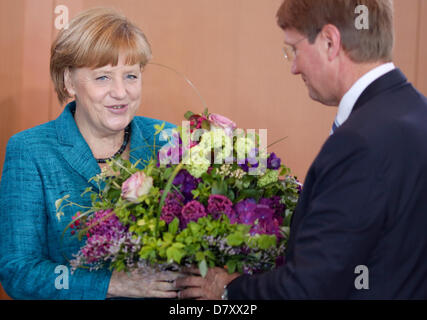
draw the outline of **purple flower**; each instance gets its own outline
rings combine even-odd
[[[102,210],[95,212],[88,222],[88,226],[92,226],[87,235],[88,238],[84,247],[81,249],[81,253],[88,263],[92,263],[98,261],[108,254],[110,248],[113,242],[117,241],[125,235],[128,229],[123,225],[115,214],[111,214],[112,209],[107,210]]]
[[[157,166],[163,165],[170,166],[170,164],[179,164],[182,158],[182,140],[178,132],[173,132],[171,138],[170,142],[162,146],[162,148],[158,151],[157,156]]]
[[[267,205],[268,206],[273,210],[274,210],[274,218],[277,219],[280,225],[282,224],[285,210],[286,208],[285,204],[281,203],[281,199],[280,196],[274,196],[270,198],[262,198],[259,200],[259,204]]]
[[[223,213],[230,217],[234,215],[234,211],[232,207],[233,205],[231,201],[225,196],[221,195],[210,195],[208,201],[207,211],[210,215],[211,214],[214,219],[219,219]]]
[[[251,232],[252,235],[259,234],[272,234],[279,235],[279,224],[277,220],[278,219],[274,219],[274,211],[266,205],[258,204],[255,210],[255,216],[257,220],[257,224],[252,227]]]
[[[257,204],[254,199],[245,199],[236,204],[235,207],[236,216],[230,218],[230,223],[240,223],[250,225],[252,226],[250,233],[253,235],[256,234],[273,234],[279,237],[280,233],[280,222],[275,216],[275,211],[266,204]]]
[[[245,172],[249,172],[249,168],[257,168],[259,165],[258,157],[259,149],[257,148],[253,148],[249,153],[246,159],[245,158],[245,163],[239,165],[243,171],[244,170]]]
[[[181,186],[180,190],[184,197],[186,202],[192,200],[193,200],[193,195],[191,191],[196,189],[201,181],[201,179],[196,178],[191,175],[187,170],[183,169],[176,175],[176,176],[173,182],[174,185],[181,185]]]
[[[182,195],[175,191],[171,191],[173,192],[169,192],[165,199],[164,205],[163,205],[160,219],[164,220],[168,225],[172,220],[176,217],[181,220],[181,211],[183,207],[184,199]]]
[[[267,160],[267,168],[269,169],[273,169],[275,170],[279,168],[281,164],[281,159],[277,157],[275,153],[271,153]]]
[[[183,225],[182,227],[185,228],[189,221],[194,221],[196,222],[199,218],[206,216],[206,212],[204,207],[201,203],[196,200],[193,200],[189,202],[182,208],[181,213],[182,219],[181,221]]]
[[[255,200],[253,199],[246,199],[237,203],[235,206],[236,217],[232,217],[235,219],[230,218],[230,222],[233,223],[241,223],[251,225],[255,222],[256,218],[254,213],[257,205]]]

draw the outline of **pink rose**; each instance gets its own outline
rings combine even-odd
[[[130,176],[122,185],[122,191],[121,196],[125,199],[131,202],[138,203],[138,199],[140,196],[148,194],[150,190],[153,185],[153,181],[152,177],[146,175],[144,171],[139,171]]]
[[[228,134],[237,128],[237,126],[234,122],[227,118],[221,115],[213,113],[209,115],[209,120],[214,128],[225,129]]]

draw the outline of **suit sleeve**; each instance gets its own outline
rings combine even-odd
[[[366,265],[369,252],[374,246],[381,232],[384,220],[384,210],[386,203],[384,180],[376,150],[372,150],[364,139],[359,136],[342,131],[328,139],[313,165],[314,183],[309,186],[309,190],[304,190],[302,195],[307,203],[300,207],[306,212],[298,212],[301,216],[296,228],[290,227],[294,234],[292,253],[283,266],[270,272],[253,276],[241,276],[231,283],[228,290],[230,299],[339,299],[347,297],[351,291],[355,289],[355,268],[359,265]]]
[[[84,269],[79,269],[73,274],[69,273],[70,267],[60,269],[62,264],[49,259],[47,229],[49,227],[47,221],[43,185],[39,170],[25,146],[25,140],[12,137],[8,144],[0,188],[0,281],[8,294],[15,299],[105,299],[111,275],[111,271],[103,270],[90,272]],[[68,274],[68,287],[66,284]]]

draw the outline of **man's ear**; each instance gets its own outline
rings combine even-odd
[[[341,49],[341,36],[340,32],[337,27],[331,24],[326,24],[322,29],[320,32],[321,36],[324,41],[325,48],[327,51],[327,56],[329,61],[331,61],[335,59],[338,55]]]
[[[69,68],[66,68],[64,72],[64,82],[65,88],[68,93],[71,97],[73,97],[75,96],[75,92],[73,84],[72,76],[71,72]]]

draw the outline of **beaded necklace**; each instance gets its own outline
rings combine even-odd
[[[130,138],[131,129],[131,125],[130,122],[126,128],[125,127],[124,134],[124,140],[122,145],[120,148],[113,156],[106,158],[99,159],[95,158],[95,159],[97,162],[98,163],[106,163],[108,159],[109,160],[112,159],[122,154],[126,148],[129,142]],[[74,118],[75,113],[75,109],[71,111]]]

